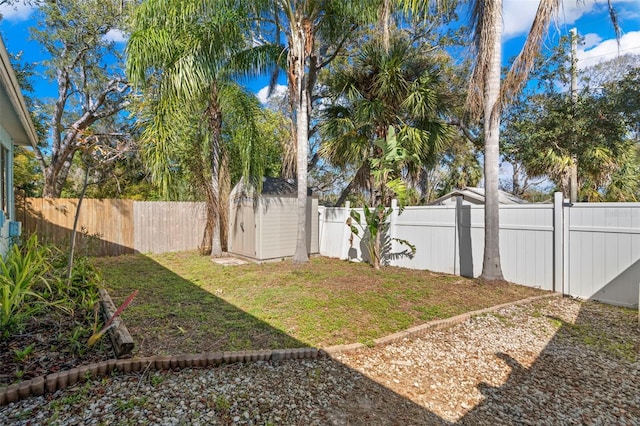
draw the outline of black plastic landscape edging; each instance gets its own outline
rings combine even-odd
[[[8,404],[30,396],[38,396],[64,389],[79,383],[109,375],[115,370],[125,374],[135,373],[152,369],[157,371],[198,367],[216,367],[221,365],[242,362],[293,360],[298,359],[314,359],[327,357],[327,352],[314,348],[299,348],[297,349],[263,350],[206,353],[202,354],[189,354],[173,356],[157,356],[141,358],[121,359],[113,359],[78,367],[65,371],[50,374],[14,384],[0,390],[0,406]]]
[[[296,360],[326,358],[336,354],[366,348],[363,344],[338,345],[320,349],[310,347],[306,348],[221,352],[123,359],[113,359],[78,367],[65,371],[53,373],[17,383],[0,389],[0,407],[31,396],[38,396],[64,389],[79,383],[106,376],[116,371],[126,374],[142,372],[153,369],[157,371],[173,369],[215,367],[225,364],[244,362]],[[374,340],[374,346],[380,346],[407,338],[417,337],[431,331],[446,328],[463,322],[472,317],[493,312],[505,307],[525,304],[550,298],[561,297],[560,292],[546,295],[529,298],[459,315],[448,319],[434,321]]]

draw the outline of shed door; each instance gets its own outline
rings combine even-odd
[[[244,197],[240,202],[239,200],[232,210],[231,225],[232,252],[251,257],[255,257],[256,253],[255,228],[255,215],[253,207],[253,200]]]

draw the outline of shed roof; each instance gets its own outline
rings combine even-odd
[[[263,182],[261,194],[263,196],[297,196],[297,180],[293,179],[286,180],[281,178],[263,177]],[[249,194],[253,194],[253,189],[247,186],[244,181],[240,181],[233,189],[232,193],[236,193],[242,191]],[[312,190],[308,187],[307,192],[308,197],[313,195]]]
[[[485,204],[485,189],[476,187],[466,187],[464,188],[455,190],[427,204],[430,205],[439,205],[444,204],[451,199],[458,196],[462,196],[465,201],[474,204]],[[528,202],[512,194],[499,190],[499,204],[525,204]]]
[[[4,129],[8,132],[16,144],[36,146],[37,141],[37,136],[35,128],[23,97],[14,71],[11,65],[4,43],[0,36],[0,104],[3,112],[0,116],[0,123]]]

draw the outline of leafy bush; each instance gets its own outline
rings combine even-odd
[[[68,278],[66,259],[62,262],[57,259],[61,256],[56,256],[55,267],[53,271],[52,284],[54,294],[51,295],[51,303],[57,303],[72,314],[75,308],[80,308],[90,312],[99,300],[97,283],[101,282],[101,277],[96,269],[89,261],[86,257],[76,256],[73,265],[71,273]],[[65,254],[61,249],[54,249],[59,252]]]
[[[48,248],[39,244],[36,235],[32,235],[23,246],[13,245],[5,259],[0,257],[0,337],[6,337],[11,330],[22,325],[23,320],[45,306],[42,292],[50,292],[51,288],[46,277],[51,268],[48,260],[50,253]]]
[[[49,308],[56,308],[73,317],[76,308],[91,313],[99,300],[98,285],[100,277],[97,271],[86,257],[76,257],[69,279],[67,277],[67,267],[66,250],[50,245],[41,245],[35,233],[23,245],[14,244],[5,259],[0,258],[0,338],[6,338],[13,331],[23,328],[26,320],[33,315]]]

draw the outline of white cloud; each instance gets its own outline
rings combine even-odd
[[[503,38],[507,39],[527,33],[530,28],[540,0],[505,0],[503,4],[503,20],[504,24],[503,33]]]
[[[23,2],[19,2],[14,5],[4,5],[0,6],[0,13],[5,20],[10,21],[23,21],[28,19],[32,13],[36,8],[35,6],[24,4]]]
[[[265,87],[259,90],[256,95],[261,104],[265,104],[268,102],[269,98],[268,99],[269,86],[265,86]],[[287,86],[277,84],[274,88],[271,96],[277,96],[284,95],[288,90]]]
[[[578,48],[578,65],[580,69],[613,59],[620,54],[640,54],[640,31],[635,31],[624,34],[620,39],[619,49],[615,39],[604,40],[588,50]]]
[[[116,43],[125,42],[129,39],[128,38],[121,30],[117,29],[111,29],[105,34],[103,38],[107,41],[111,41]]]
[[[503,37],[505,40],[522,35],[527,34],[530,29],[538,7],[540,0],[504,0],[503,7],[503,18],[504,24]],[[586,0],[582,1],[570,0],[561,1],[560,9],[556,18],[556,22],[571,25],[584,15],[601,10],[607,4],[600,0]],[[614,0],[613,3],[629,3],[631,0]]]
[[[601,37],[597,34],[593,33],[589,33],[589,34],[584,35],[584,40],[582,46],[584,51],[585,50],[591,48],[598,45],[598,44],[602,42],[602,37]]]

